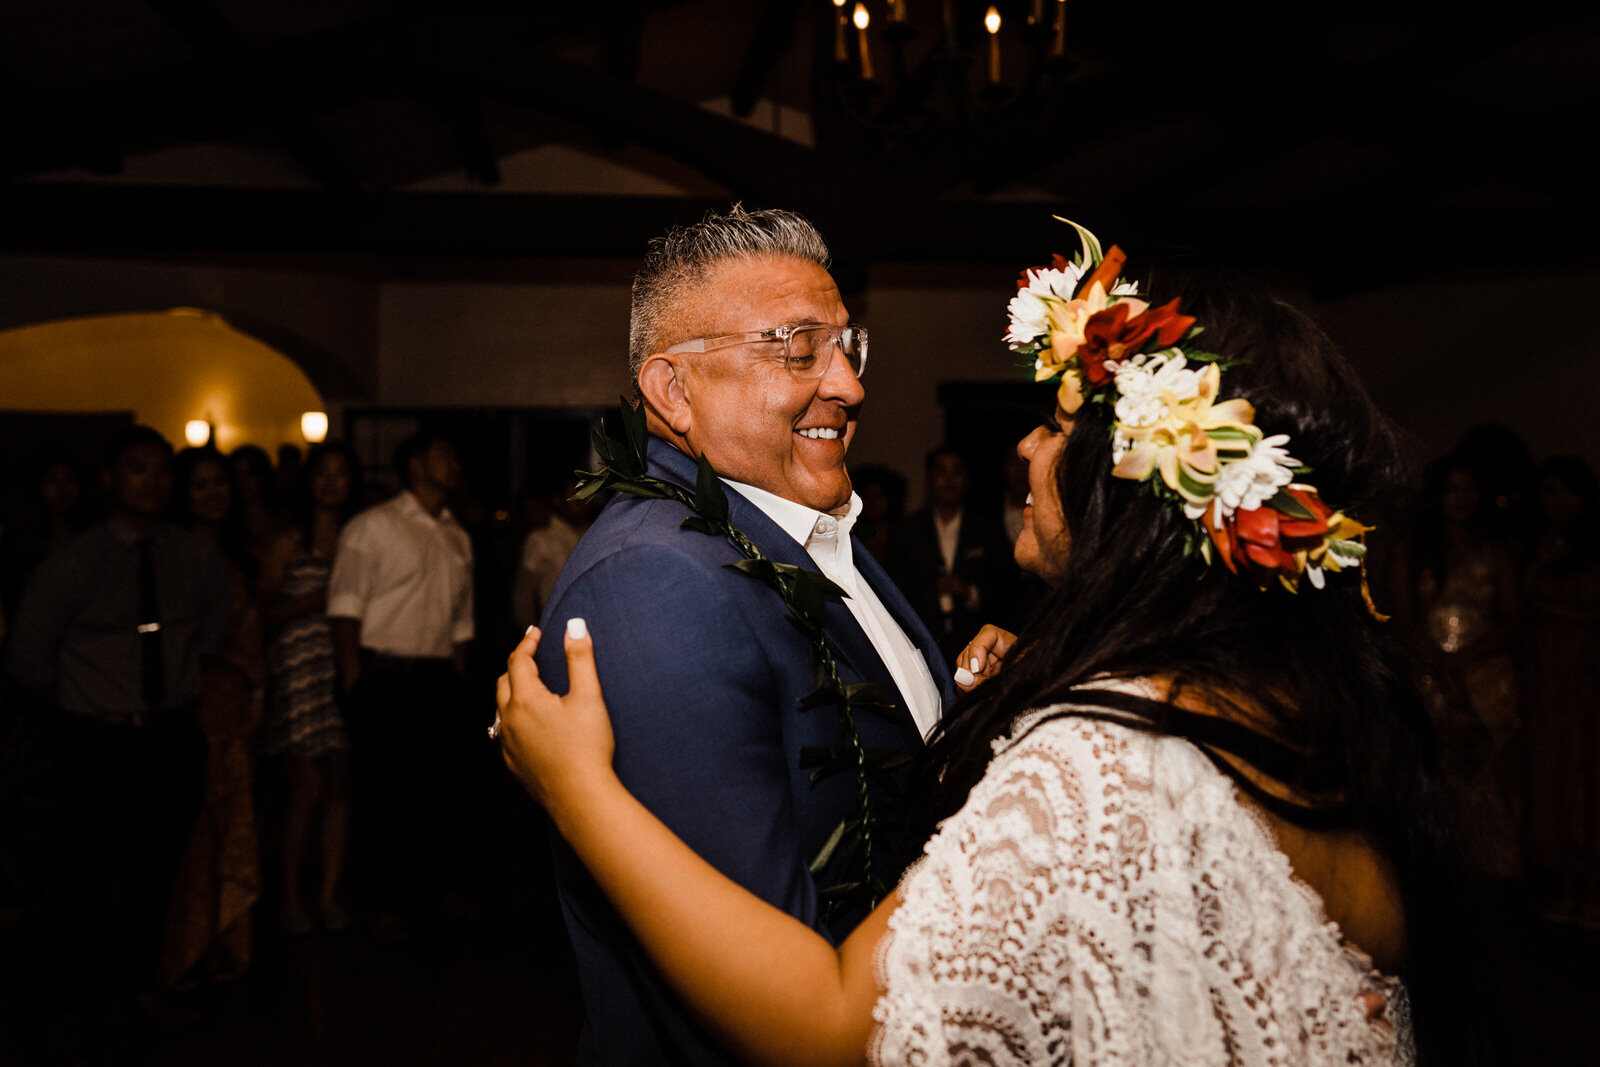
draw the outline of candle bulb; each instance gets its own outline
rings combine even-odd
[[[844,63],[848,61],[847,27],[847,16],[844,8],[846,0],[832,0],[837,11],[835,42],[835,62]]]
[[[989,52],[989,82],[998,84],[1001,80],[1001,67],[1000,48],[998,34],[1001,23],[1001,17],[996,7],[990,6],[985,17],[985,26],[989,36],[990,45]]]
[[[870,21],[870,16],[864,3],[857,2],[854,9],[853,20],[858,30],[861,78],[865,81],[872,81],[874,76],[871,61],[867,31]]]

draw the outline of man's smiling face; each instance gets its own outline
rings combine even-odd
[[[687,356],[683,380],[692,419],[686,437],[693,452],[705,455],[722,476],[757,487],[819,511],[833,511],[848,504],[852,487],[844,462],[865,392],[847,360],[836,354],[820,379],[798,380],[785,367],[782,341],[761,341]],[[845,324],[849,321],[833,278],[820,265],[788,256],[772,255],[722,261],[684,297],[680,320],[698,337],[711,337],[806,323]]]

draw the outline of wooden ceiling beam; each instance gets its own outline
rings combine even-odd
[[[155,70],[120,76],[58,92],[22,90],[0,99],[0,125],[13,133],[0,141],[0,175],[21,176],[82,164],[76,131],[85,127],[101,131],[128,152],[241,135],[269,124],[286,106],[312,112],[398,92],[407,81],[392,59],[397,46],[392,25],[383,19],[340,27],[255,50],[255,77],[241,80],[236,58],[203,51],[195,59]]]
[[[765,0],[756,27],[731,86],[730,97],[732,114],[748,119],[772,78],[782,58],[793,48],[797,22],[802,14],[802,4],[797,0]]]
[[[0,208],[9,224],[0,230],[0,248],[13,252],[88,255],[228,255],[413,257],[444,261],[572,257],[635,259],[666,226],[691,222],[721,202],[692,198],[449,194],[345,193],[16,183],[0,188]],[[1519,261],[1551,267],[1600,268],[1600,220],[1556,205],[1466,207],[1420,202],[1370,203],[1264,211],[1247,206],[1157,203],[1141,200],[1072,204],[1069,209],[1150,261],[1177,254],[1188,261],[1230,263],[1299,275],[1310,285],[1354,289],[1392,284],[1398,278],[1458,269],[1508,234],[1515,234]],[[1041,261],[1070,244],[1065,230],[1050,222],[1047,206],[1009,203],[891,204],[846,202],[811,213],[842,265],[897,261],[998,263],[1010,270]]]
[[[334,143],[318,128],[314,107],[293,99],[288,92],[276,93],[273,88],[284,84],[283,71],[274,71],[226,19],[211,0],[145,0],[198,56],[217,59],[219,67],[227,72],[225,81],[206,85],[206,91],[228,98],[256,98],[261,102],[260,117],[313,179],[329,189],[353,189],[361,187],[360,175]]]

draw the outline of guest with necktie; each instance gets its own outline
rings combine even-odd
[[[228,631],[230,607],[225,561],[216,546],[164,518],[172,487],[172,446],[150,427],[135,425],[118,430],[107,443],[103,475],[110,502],[110,516],[51,554],[33,575],[15,618],[5,667],[33,697],[50,763],[50,871],[35,906],[42,987],[53,1009],[85,1035],[99,1022],[128,1014],[169,1015],[153,994],[163,922],[174,875],[201,800],[206,743],[194,717],[203,658],[214,653]]]

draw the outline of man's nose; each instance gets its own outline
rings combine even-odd
[[[820,383],[819,394],[832,399],[836,399],[848,406],[859,404],[864,398],[864,389],[848,358],[841,352],[835,351],[827,369]]]

